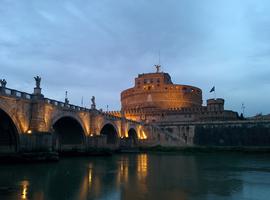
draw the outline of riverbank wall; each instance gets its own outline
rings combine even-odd
[[[170,135],[176,139],[181,139],[185,142],[183,146],[191,146],[189,147],[198,146],[209,147],[213,146],[236,147],[254,146],[255,147],[266,146],[270,146],[270,120],[240,120],[238,121],[218,121],[196,122],[187,123],[179,122],[162,123],[156,124],[163,131]],[[160,145],[163,146],[170,146],[168,145],[163,145],[161,140]]]

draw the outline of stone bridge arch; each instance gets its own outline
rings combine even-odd
[[[106,120],[106,122],[105,120],[100,128],[100,135],[105,135],[107,139],[106,140],[107,145],[117,145],[119,140],[120,135],[119,133],[119,129],[115,123],[111,122]]]
[[[75,119],[82,127],[84,132],[85,137],[87,134],[87,130],[85,124],[84,125],[82,118],[81,120],[80,116],[74,113],[67,112],[61,113],[63,112],[59,113],[58,113],[52,116],[52,117],[49,124],[49,129],[53,131],[53,124],[55,124],[55,122],[62,118],[67,117]]]
[[[0,107],[0,152],[5,152],[3,153],[10,152],[16,152],[19,150],[19,146],[20,140],[19,134],[22,133],[19,122],[18,121],[15,114],[11,114],[12,112],[5,107],[4,108],[3,103]]]
[[[15,107],[3,102],[4,101],[0,101],[0,110],[3,110],[12,120],[18,132],[18,134],[21,134],[28,130],[27,129],[26,124],[22,124],[24,123],[22,122],[18,119],[18,113]],[[28,118],[26,115],[25,118]]]
[[[50,129],[56,139],[56,144],[57,142],[60,151],[66,151],[84,149],[86,142],[87,132],[84,124],[82,120],[78,115],[71,113],[61,113],[59,114],[54,116],[51,121],[50,125]]]
[[[128,138],[131,142],[132,145],[137,145],[138,143],[139,136],[138,133],[138,129],[137,131],[135,127],[129,127],[128,134],[127,133]]]

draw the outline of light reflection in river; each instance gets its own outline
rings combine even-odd
[[[89,186],[91,189],[92,183],[93,179],[92,181],[93,171],[93,165],[91,162],[89,165],[88,179]]]
[[[140,154],[136,155],[117,155],[109,157],[64,158],[58,163],[26,165],[0,165],[0,199],[19,199],[24,200],[31,199],[46,200],[70,199],[119,200],[135,200],[152,199],[159,200],[168,199],[172,200],[185,199],[234,199],[232,200],[249,198],[250,199],[267,199],[270,195],[270,191],[266,189],[260,189],[270,187],[270,163],[268,156],[248,155],[250,156],[218,154],[206,155],[159,155]],[[252,188],[252,193],[248,191]]]
[[[24,200],[29,199],[27,198],[28,192],[29,182],[26,180],[25,180],[21,182],[22,188],[21,199]]]
[[[144,180],[146,178],[148,169],[148,155],[146,154],[141,154],[137,156],[137,171],[139,180]]]
[[[117,183],[118,187],[122,184],[124,184],[128,182],[129,174],[129,161],[128,157],[124,157],[118,162],[117,177]]]

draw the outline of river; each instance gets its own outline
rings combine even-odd
[[[138,200],[143,199],[164,200],[178,200],[193,199],[198,200],[202,199],[219,200],[231,199],[234,200],[270,199],[270,163],[269,154],[218,153],[200,153],[176,154],[157,153],[153,154],[120,154],[109,157],[95,157],[61,158],[60,162],[52,163],[20,164],[0,164],[0,199],[24,199],[45,200],[80,199],[84,200],[88,199],[105,200]]]

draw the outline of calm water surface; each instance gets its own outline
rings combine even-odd
[[[270,159],[269,155],[260,155],[238,154],[153,154],[117,155],[110,157],[62,158],[59,163],[34,164],[0,165],[0,199],[33,199],[42,200],[81,199],[116,200],[120,199],[127,200],[154,199],[154,200],[209,199],[213,200],[236,199],[234,200],[244,199],[248,200],[255,199],[270,199]]]

